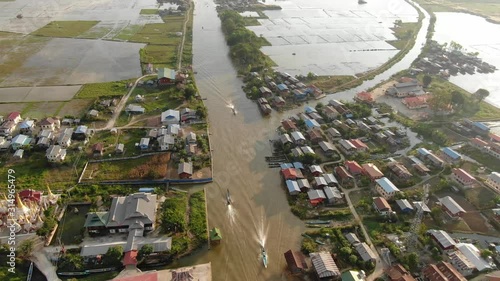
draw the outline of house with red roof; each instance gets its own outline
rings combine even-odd
[[[282,128],[287,131],[296,131],[297,129],[296,123],[290,119],[286,119],[281,122]]]
[[[287,169],[282,169],[281,172],[285,180],[296,180],[297,178],[297,172],[295,168],[285,168]]]
[[[494,133],[490,133],[489,136],[491,141],[496,142],[500,142],[500,135]]]
[[[323,138],[320,128],[313,128],[309,130],[307,134],[308,134],[309,139],[312,143],[316,144],[324,139]]]
[[[312,189],[307,192],[307,193],[309,200],[309,201],[312,206],[316,206],[322,203],[323,203],[324,200],[326,200],[326,196],[323,190],[319,189]]]
[[[10,112],[5,119],[5,121],[11,121],[15,123],[15,124],[19,123],[22,120],[20,112]]]
[[[354,178],[347,170],[347,169],[342,166],[338,166],[337,168],[336,166],[334,170],[336,174],[340,179],[341,183],[344,184],[350,182],[351,182],[355,179]]]
[[[361,175],[364,171],[362,167],[356,161],[352,161],[348,160],[349,161],[345,161],[344,165],[351,174],[352,175],[356,176],[357,175]]]
[[[131,265],[136,266],[138,262],[137,259],[138,251],[136,250],[132,250],[124,253],[123,262],[122,262],[124,266],[126,266]]]
[[[32,189],[27,189],[20,192],[19,191],[19,196],[22,201],[30,201],[39,202],[42,196],[43,192],[34,190]]]
[[[363,174],[364,174],[369,177],[372,182],[376,180],[377,179],[384,177],[384,175],[377,166],[372,163],[364,163],[366,164],[362,164],[361,166],[363,170]]]
[[[392,212],[392,208],[391,207],[388,203],[386,199],[382,197],[377,197],[373,199],[373,206],[375,210],[379,213],[383,215],[386,215]]]
[[[424,108],[428,107],[428,100],[430,97],[430,95],[422,95],[420,96],[412,96],[404,98],[403,98],[401,102],[408,108],[411,109],[417,109]]]
[[[476,138],[471,139],[469,143],[471,146],[476,148],[480,150],[487,150],[489,143],[481,139],[476,137]]]
[[[294,251],[290,250],[286,252],[285,251],[284,256],[289,269],[292,274],[296,274],[301,273],[307,270],[308,266],[303,255],[300,251]]]
[[[474,186],[476,183],[476,179],[466,171],[460,168],[453,168],[452,171],[452,179],[454,180],[466,188],[470,188]]]
[[[364,91],[357,93],[354,99],[357,101],[366,103],[371,104],[375,102],[375,101],[373,97],[372,93]]]
[[[369,150],[369,148],[365,143],[358,139],[353,139],[349,140],[354,147],[355,147],[357,152],[365,152]]]

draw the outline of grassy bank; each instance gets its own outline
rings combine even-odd
[[[31,35],[41,36],[48,37],[56,37],[73,38],[78,36],[86,32],[98,23],[100,21],[54,21],[49,23],[45,26],[31,33]]]
[[[158,9],[141,9],[140,14],[143,15],[155,15],[159,13]]]
[[[99,97],[108,96],[121,96],[126,94],[128,90],[127,85],[130,83],[135,81],[133,78],[128,80],[119,81],[111,82],[99,83],[85,84],[79,91],[75,96],[75,98],[86,99],[94,99]]]
[[[495,23],[500,23],[500,1],[494,0],[416,0],[423,8],[430,12],[458,12],[467,13],[479,16],[484,17],[488,20]]]
[[[397,40],[390,41],[386,41],[390,44],[396,48],[400,50],[402,50],[410,41],[418,32],[419,28],[419,23],[408,22],[406,23],[400,23],[398,24],[394,27],[392,29]]]

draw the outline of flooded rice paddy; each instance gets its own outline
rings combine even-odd
[[[262,51],[273,59],[277,64],[276,70],[288,72],[293,75],[311,72],[321,75],[352,75],[370,70],[380,66],[399,51],[385,41],[390,40],[395,40],[392,30],[395,21],[414,22],[418,21],[418,13],[412,6],[402,0],[385,1],[381,0],[373,0],[361,6],[355,1],[310,1],[294,0],[292,1],[276,1],[268,4],[273,4],[281,6],[283,10],[269,10],[264,12],[268,18],[259,20],[262,25],[249,27],[252,31],[268,40],[272,46],[263,47]]]

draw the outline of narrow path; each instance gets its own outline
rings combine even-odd
[[[105,127],[97,129],[96,128],[97,131],[104,130],[108,130],[112,128],[113,128],[125,105],[130,96],[135,89],[139,81],[146,77],[153,76],[157,74],[148,74],[140,77],[136,80],[134,84],[130,89],[127,94],[123,97],[122,98],[116,108],[112,116],[108,121],[108,122]]]
[[[54,281],[60,281],[59,277],[57,276],[56,269],[48,259],[43,250],[37,250],[39,251],[34,251],[33,256],[31,259],[35,264],[38,269],[43,273],[47,280]]]
[[[366,239],[366,241],[370,246],[371,249],[376,256],[376,264],[373,273],[366,277],[366,281],[372,281],[382,275],[384,270],[385,264],[381,258],[371,239],[354,206],[353,205],[349,196],[351,192],[355,191],[360,190],[355,182],[355,188],[347,191],[345,194],[346,201],[356,221],[359,225]]]
[[[186,18],[183,25],[183,32],[182,41],[179,49],[178,60],[178,65],[177,70],[181,69],[182,64],[183,50],[185,42],[186,35],[187,23],[189,22],[192,11],[194,6],[192,1],[189,1],[189,8],[186,15]]]

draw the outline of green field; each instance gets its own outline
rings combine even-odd
[[[98,21],[53,21],[45,26],[31,33],[31,35],[34,35],[48,37],[58,37],[73,38],[78,36],[88,31],[94,26],[100,22]]]
[[[59,245],[59,241],[60,242],[65,245],[69,245],[78,244],[82,242],[83,236],[83,228],[86,219],[86,215],[90,208],[90,204],[88,205],[68,206],[64,215],[60,222],[55,236],[51,243],[53,245]],[[74,212],[74,208],[78,209],[77,213]]]
[[[399,40],[390,41],[386,41],[390,44],[399,50],[402,50],[408,43],[416,34],[418,32],[419,24],[415,22],[409,22],[405,23],[401,23],[397,26],[391,29],[395,32],[394,33],[395,37]]]
[[[140,14],[145,15],[154,15],[159,13],[158,9],[141,9]]]
[[[136,80],[132,79],[127,80],[101,83],[85,84],[75,96],[75,98],[88,99],[92,99],[104,96],[117,96],[124,95],[128,92],[127,85],[130,83],[135,81]]]
[[[170,45],[155,45],[149,44],[144,48],[140,50],[140,59],[141,63],[146,63],[163,64],[168,67],[175,69],[176,65],[177,51],[178,47]]]
[[[416,0],[425,9],[430,12],[466,12],[474,14],[485,17],[491,20],[496,22],[500,22],[500,0]]]
[[[176,32],[182,32],[183,26],[184,17],[164,17],[165,23],[156,23],[148,24],[144,25],[142,29],[129,39],[132,42],[146,43],[153,44],[175,44],[179,42],[172,38],[180,37],[175,35]]]
[[[114,38],[113,36],[113,40],[122,40],[127,41],[131,39],[136,33],[140,31],[143,27],[142,25],[130,25],[122,29]]]

